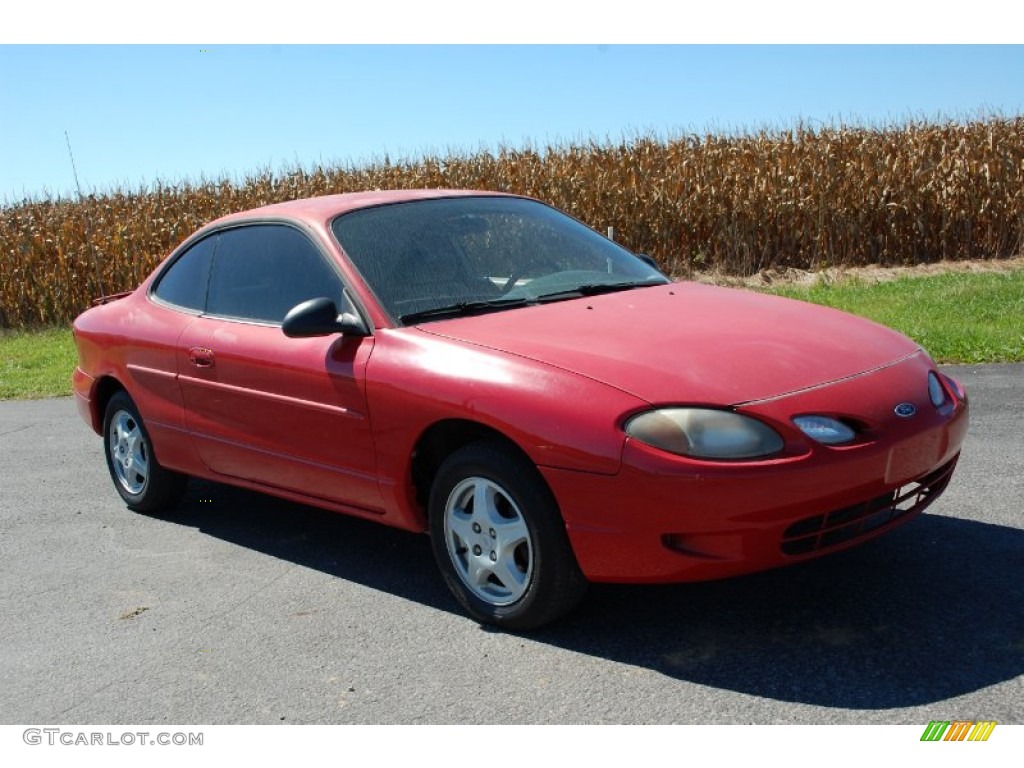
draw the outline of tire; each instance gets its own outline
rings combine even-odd
[[[451,454],[441,465],[432,486],[429,503],[429,524],[434,555],[445,581],[463,608],[478,621],[512,630],[529,630],[550,622],[570,611],[582,598],[588,585],[575,559],[556,502],[536,468],[528,460],[499,442],[481,442],[468,445]]]
[[[106,407],[104,419],[104,450],[107,466],[116,489],[129,508],[139,512],[154,513],[163,511],[175,505],[185,490],[187,478],[180,474],[163,468],[156,459],[151,440],[136,406],[126,392],[120,391],[112,396]]]

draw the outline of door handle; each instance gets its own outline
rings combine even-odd
[[[189,360],[195,366],[201,368],[208,368],[213,366],[215,361],[213,350],[205,347],[191,347],[189,350]]]

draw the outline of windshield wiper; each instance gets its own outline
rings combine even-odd
[[[560,300],[629,290],[635,288],[663,284],[663,282],[652,282],[648,280],[637,281],[610,283],[584,284],[571,289],[542,294],[537,297],[538,302],[556,301]]]
[[[534,300],[523,298],[502,299],[471,301],[462,302],[401,315],[398,320],[407,325],[424,320],[463,316],[483,313],[533,304]]]

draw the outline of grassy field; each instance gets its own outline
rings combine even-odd
[[[868,283],[854,279],[831,283],[819,283],[809,286],[790,285],[771,288],[770,292],[833,307],[854,313],[901,331],[918,342],[940,363],[985,363],[1024,361],[1024,269],[1013,272],[965,275],[954,273],[923,277],[902,277],[888,282]]]
[[[49,397],[70,394],[70,378],[77,359],[70,328],[53,327],[44,329],[19,331],[0,331],[0,399]]]
[[[1004,273],[952,273],[919,277],[902,277],[886,282],[869,282],[855,278],[808,285],[780,285],[761,290],[846,310],[900,330],[921,343],[939,363],[984,363],[1024,361],[1024,268]],[[47,397],[70,394],[70,374],[77,360],[70,330],[57,327],[30,331],[0,331],[0,399]]]

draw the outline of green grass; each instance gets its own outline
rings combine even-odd
[[[765,291],[839,308],[895,328],[916,340],[940,363],[984,363],[1024,361],[1024,270],[1002,273],[950,273],[934,276],[901,278],[890,282],[870,283],[849,280],[805,286],[791,285],[773,287]],[[0,330],[0,399],[46,397],[70,394],[70,377],[77,360],[71,333],[68,327],[25,331]]]
[[[50,397],[70,394],[70,378],[77,361],[77,357],[70,328],[59,327],[24,331],[0,330],[0,399]]]
[[[829,284],[820,283],[808,287],[792,285],[770,288],[768,292],[830,306],[863,316],[902,332],[921,344],[938,363],[987,363],[1024,361],[1024,270],[1002,273],[951,273],[921,277],[903,277],[892,281],[872,284],[850,280]]]

